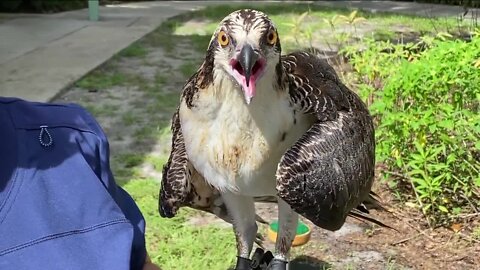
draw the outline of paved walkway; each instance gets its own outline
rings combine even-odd
[[[151,2],[107,7],[100,7],[101,20],[97,22],[88,21],[88,13],[86,9],[55,14],[35,15],[26,14],[22,15],[0,15],[3,20],[0,25],[0,96],[15,96],[30,100],[43,101],[49,101],[64,89],[129,45],[153,30],[170,17],[202,6],[195,3],[183,3]]]
[[[43,101],[49,101],[70,85],[132,43],[155,29],[165,20],[180,13],[210,5],[219,4],[223,1],[172,1],[168,2],[147,2],[101,7],[100,11],[101,21],[93,22],[87,20],[88,13],[86,9],[54,14],[0,14],[0,96],[14,96],[30,100]],[[457,16],[464,12],[463,8],[442,5],[422,4],[408,2],[374,1],[324,1],[313,3],[322,6],[357,8],[371,11],[394,12],[430,16]]]

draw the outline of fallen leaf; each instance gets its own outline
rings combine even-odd
[[[450,228],[455,232],[457,233],[458,232],[462,229],[462,225],[458,223],[453,223],[455,224],[452,224]]]

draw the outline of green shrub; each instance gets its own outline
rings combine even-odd
[[[358,88],[361,95],[368,103],[377,123],[377,160],[386,166],[384,174],[392,180],[393,186],[404,192],[413,194],[432,225],[444,224],[455,219],[461,212],[476,211],[480,205],[479,194],[480,186],[480,38],[477,34],[470,42],[457,40],[427,39],[418,44],[394,45],[388,42],[366,41],[367,49],[361,52],[352,47],[345,51],[357,73],[360,84]]]

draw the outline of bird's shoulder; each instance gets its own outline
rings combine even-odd
[[[182,90],[182,98],[186,103],[187,107],[190,108],[194,107],[194,102],[197,97],[199,90],[205,88],[209,85],[213,83],[213,56],[210,57],[209,53],[207,53],[207,57],[200,67],[187,81],[184,86]]]
[[[296,108],[305,113],[311,113],[316,114],[319,120],[332,120],[337,118],[339,111],[365,110],[359,97],[342,83],[334,69],[329,65],[327,61],[312,53],[306,52],[294,52],[289,54],[282,56],[281,61],[285,76],[283,84],[287,87],[291,101]]]
[[[199,82],[200,72],[201,71],[197,71],[188,79],[183,88],[182,91],[181,97],[183,101],[185,101],[186,105],[190,108],[194,106],[194,100],[200,88]]]

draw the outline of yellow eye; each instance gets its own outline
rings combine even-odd
[[[223,47],[227,46],[229,44],[229,40],[228,36],[224,31],[220,31],[218,35],[218,43]]]
[[[278,37],[276,31],[272,29],[272,31],[271,29],[267,35],[267,43],[271,45],[274,45],[277,41]]]

